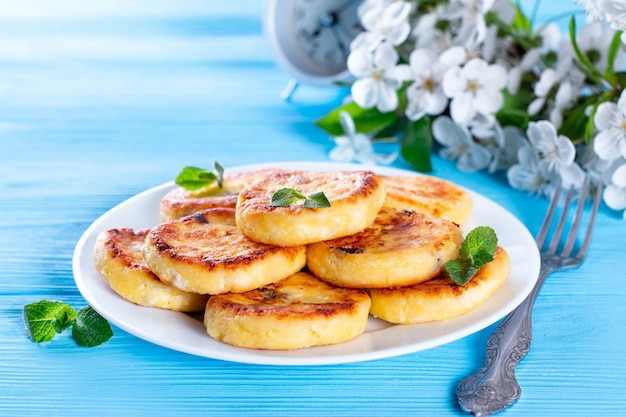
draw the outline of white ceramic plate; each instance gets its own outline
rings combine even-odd
[[[336,345],[315,347],[291,351],[254,350],[234,347],[215,340],[208,336],[202,323],[186,314],[135,305],[117,295],[94,268],[92,256],[97,233],[109,228],[118,227],[147,228],[159,223],[159,203],[165,193],[176,186],[172,183],[167,183],[141,193],[114,207],[94,222],[85,232],[77,244],[73,259],[73,269],[76,284],[88,303],[110,322],[133,335],[159,345],[179,351],[210,358],[244,363],[282,365],[317,365],[355,362],[396,356],[435,347],[461,338],[485,328],[503,317],[521,303],[531,290],[537,279],[540,266],[540,256],[532,235],[520,221],[502,207],[487,198],[468,190],[474,201],[473,214],[463,229],[465,233],[477,226],[490,225],[499,236],[499,245],[507,249],[511,262],[511,273],[509,278],[496,294],[476,309],[463,316],[445,321],[413,325],[393,325],[371,317],[364,333],[351,341]],[[352,170],[363,169],[363,165],[324,163],[295,162],[252,165],[229,168],[227,173],[269,167],[276,167],[309,170]],[[417,175],[413,172],[391,168],[375,167],[377,173],[391,175]]]

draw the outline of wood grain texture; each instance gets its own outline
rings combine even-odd
[[[71,263],[74,246],[88,225],[116,204],[148,188],[172,180],[183,165],[207,166],[217,159],[225,166],[288,160],[325,161],[333,142],[311,122],[342,101],[340,90],[305,86],[297,90],[293,103],[284,103],[278,95],[289,77],[275,65],[261,31],[262,1],[233,1],[63,0],[52,5],[43,0],[4,0],[0,13],[0,416],[320,416],[461,416],[454,394],[458,380],[483,364],[485,343],[494,326],[455,342],[422,352],[373,362],[316,367],[278,367],[245,365],[195,357],[156,346],[114,328],[115,335],[107,344],[91,349],[79,348],[66,333],[52,343],[37,345],[27,340],[22,319],[23,305],[46,298],[63,301],[79,308],[86,304],[74,284]],[[578,270],[554,274],[548,279],[535,307],[533,347],[518,369],[523,398],[502,416],[553,416],[626,415],[626,398],[623,387],[626,370],[626,293],[623,269],[624,223],[617,214],[603,208],[588,261]],[[511,190],[503,178],[482,174],[463,175],[450,163],[434,157],[435,174],[468,187],[501,203],[535,233],[548,202]]]

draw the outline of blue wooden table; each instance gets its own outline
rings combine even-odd
[[[113,206],[140,192],[173,179],[184,165],[208,166],[216,159],[226,166],[278,161],[326,161],[333,142],[311,122],[339,104],[344,94],[336,88],[300,87],[289,104],[278,96],[289,77],[276,66],[261,29],[262,1],[81,1],[3,0],[0,10],[0,416],[192,416],[375,416],[463,416],[454,394],[458,380],[483,365],[485,344],[493,326],[451,343],[399,357],[339,365],[282,367],[241,364],[197,357],[154,345],[115,327],[111,341],[92,349],[78,347],[66,333],[41,346],[27,339],[22,319],[23,305],[43,299],[61,300],[77,308],[87,305],[74,283],[71,258],[78,239],[89,225]],[[554,274],[546,283],[535,306],[533,348],[517,369],[523,397],[502,416],[626,416],[626,287],[624,279],[625,224],[620,215],[602,207],[588,260],[577,270]],[[459,183],[502,204],[535,234],[548,202],[511,189],[504,178],[483,173],[461,174],[452,163],[434,157],[434,175]],[[569,2],[559,1],[553,10],[574,9]],[[407,168],[401,161],[393,166]]]

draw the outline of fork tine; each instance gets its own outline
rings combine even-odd
[[[572,199],[573,193],[573,187],[570,187],[564,205],[554,236],[553,236],[546,254],[554,254],[556,251],[559,244],[566,221],[569,208]]]
[[[542,249],[546,237],[557,205],[560,193],[561,187],[561,181],[560,178],[557,184],[556,190],[552,198],[547,212],[545,216],[536,239],[537,244],[540,250]]]
[[[596,193],[593,204],[585,237],[580,249],[576,257],[577,259],[581,259],[585,256],[591,241],[591,237],[597,212],[598,212],[599,205],[602,198],[602,193],[603,185],[601,181],[597,187]]]
[[[570,256],[570,255],[575,244],[578,233],[579,227],[583,212],[587,196],[588,180],[585,178],[577,204],[577,208],[575,216],[572,224],[570,230],[567,240],[561,252],[561,256]]]

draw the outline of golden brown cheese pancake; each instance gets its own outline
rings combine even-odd
[[[239,192],[244,188],[261,178],[275,172],[280,171],[280,169],[269,168],[224,175],[223,182],[223,186],[221,189],[215,184],[205,189],[191,191],[187,190],[182,187],[177,187],[166,194],[161,201],[160,208],[162,221],[165,222],[183,217],[205,209],[223,207],[235,208]]]
[[[473,203],[470,194],[454,184],[438,178],[422,175],[414,175],[410,176],[382,176],[387,195],[384,205],[386,207],[392,207],[400,210],[404,209],[416,211],[420,213],[429,214],[449,220],[461,225],[465,223],[471,215]]]
[[[162,280],[182,290],[204,294],[217,294],[229,292],[244,292],[285,278],[300,270],[306,264],[306,250],[305,246],[287,247],[279,247],[255,242],[249,239],[238,230],[235,220],[235,210],[231,208],[216,208],[201,211],[186,217],[161,224],[151,229],[146,238],[143,250],[144,259],[151,270]]]
[[[309,245],[307,251],[307,265],[314,274],[324,280],[338,286],[350,288],[381,288],[412,285],[425,281],[439,274],[442,267],[447,261],[458,257],[458,250],[463,239],[462,233],[458,225],[447,220],[407,210],[398,211],[392,208],[382,208],[373,223],[363,231],[350,236],[316,243]]]
[[[368,290],[372,299],[370,313],[374,316],[393,323],[400,324],[420,323],[432,321],[445,320],[465,314],[482,304],[498,290],[508,278],[510,271],[510,263],[509,256],[503,248],[498,247],[493,261],[483,266],[471,280],[464,286],[457,285],[445,274],[414,286]]]
[[[376,174],[370,171],[343,171],[323,172],[301,171],[283,171],[271,175],[240,192],[236,212],[237,224],[241,231],[253,240],[264,243],[282,246],[297,246],[353,234],[366,228],[375,218],[384,201],[385,193],[382,182]],[[326,208],[305,208],[302,201],[283,207],[272,207],[271,202],[272,195],[281,188],[291,188],[305,195],[324,192],[331,205]]]
[[[306,272],[299,272],[277,283],[268,285],[242,294],[224,294],[211,297],[207,304],[204,319],[208,334],[213,338],[238,347],[262,349],[276,349],[289,350],[319,345],[335,344],[347,341],[360,335],[364,330],[368,320],[370,301],[369,297],[365,291],[339,288],[326,283]]]
[[[100,233],[97,238],[94,251],[94,260],[96,268],[114,291],[127,300],[139,305],[185,312],[203,311],[209,296],[185,292],[161,282],[150,270],[144,261],[142,254],[142,247],[149,229],[135,230],[128,228],[113,228]]]

